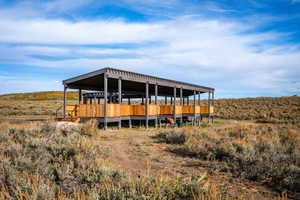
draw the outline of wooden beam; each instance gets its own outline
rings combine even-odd
[[[107,100],[108,84],[107,75],[105,72],[104,77],[104,130],[108,129],[107,128],[107,119],[108,111]]]
[[[148,103],[149,99],[149,84],[147,81],[145,91],[146,94],[144,95],[146,95],[145,100],[146,100],[145,107],[146,121],[146,129],[148,129],[148,119],[149,121],[148,117],[149,119],[148,112],[148,105],[149,101]]]
[[[121,129],[121,111],[122,111],[121,107],[122,103],[121,104],[122,92],[122,81],[121,77],[119,77],[118,82],[118,92],[119,106],[119,117],[118,128]]]

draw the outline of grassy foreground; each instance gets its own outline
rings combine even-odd
[[[288,193],[292,196],[299,198],[300,192],[300,125],[293,126],[289,125],[264,125],[252,124],[250,125],[236,126],[228,128],[216,129],[210,131],[198,129],[182,129],[170,131],[168,130],[160,132],[157,136],[160,141],[177,145],[175,145],[169,148],[169,151],[184,156],[188,156],[203,160],[215,161],[214,170],[232,173],[236,177],[262,183],[275,191]]]
[[[122,140],[114,146],[108,146],[116,140],[116,132],[111,134],[98,130],[96,121],[90,121],[86,124],[74,125],[52,122],[15,124],[7,123],[0,123],[0,199],[162,199],[287,199],[287,195],[292,198],[296,198],[299,192],[299,143],[299,127],[268,126],[264,128],[253,124],[242,127],[235,125],[216,127],[196,128],[184,128],[159,130],[153,129],[149,132],[142,130],[136,130],[137,136],[142,135],[147,141],[136,145],[133,138],[123,147],[124,140],[130,138],[130,134],[122,136],[126,131],[119,136]],[[153,162],[164,168],[169,166],[174,158],[176,162],[169,171],[161,170],[150,171],[146,170],[135,173],[131,170],[125,170],[143,161],[143,159]],[[196,160],[202,160],[209,163],[206,167],[194,166],[186,167],[187,172],[181,168],[189,161],[183,157],[190,157]],[[258,188],[254,183],[252,187],[256,188],[255,192],[249,189],[245,193],[241,190],[244,186],[235,185],[236,180],[260,183]],[[123,157],[119,157],[123,150],[131,155],[128,161],[122,163]],[[219,173],[225,173],[232,181],[227,182]],[[163,149],[156,159],[153,155],[162,147]],[[170,161],[162,157],[166,154],[171,156]],[[262,188],[266,186],[271,187],[270,191]],[[147,145],[151,147],[152,151],[146,150]],[[288,129],[288,136],[283,133]],[[118,146],[122,147],[114,152]],[[121,165],[116,165],[119,161]]]
[[[96,121],[90,121],[84,124],[71,125],[52,121],[56,111],[62,104],[62,92],[45,92],[41,93],[16,94],[0,96],[0,119],[6,118],[10,120],[0,120],[0,199],[117,199],[270,199],[300,199],[300,97],[224,99],[215,100],[215,115],[219,118],[214,125],[203,123],[201,127],[189,127],[173,129],[151,129],[147,131],[143,129],[124,129],[120,131],[109,130],[105,132],[98,129]],[[12,121],[19,118],[24,119],[47,119],[50,121],[40,122]],[[76,93],[69,93],[69,103],[76,103]],[[250,120],[245,122],[239,120]]]
[[[146,174],[136,177],[123,170],[117,169],[110,165],[106,160],[110,155],[111,148],[99,145],[96,141],[99,139],[99,132],[96,121],[91,121],[85,124],[73,126],[63,125],[59,127],[56,123],[26,124],[21,125],[4,123],[1,124],[0,135],[0,199],[94,199],[229,199],[231,195],[222,193],[214,186],[210,185],[202,174],[186,178],[182,177],[173,177],[162,174],[154,176],[150,176]]]

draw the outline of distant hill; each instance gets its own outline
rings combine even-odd
[[[0,95],[0,100],[14,100],[31,101],[35,101],[54,100],[63,100],[63,92],[61,91],[44,91],[42,92],[21,93],[14,93],[10,94]],[[78,98],[78,93],[76,92],[67,92],[67,96],[68,100],[77,100]]]

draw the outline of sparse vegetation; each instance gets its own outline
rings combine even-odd
[[[269,123],[296,123],[300,122],[300,96],[292,96],[290,97],[278,97],[274,98],[270,97],[245,98],[237,99],[219,99],[215,101],[215,114],[217,118],[227,119],[246,120],[254,120],[258,122]]]
[[[156,135],[160,140],[165,142],[180,145],[170,147],[170,151],[180,155],[194,157],[205,160],[214,161],[218,161],[215,170],[220,171],[226,171],[232,173],[234,176],[262,183],[272,188],[273,190],[281,192],[289,192],[290,195],[299,197],[300,191],[300,131],[299,126],[281,125],[251,125],[242,126],[236,125],[229,128],[220,128],[207,130],[193,129],[166,130]]]
[[[281,199],[287,199],[286,194],[295,199],[300,198],[300,122],[300,98],[296,97],[268,98],[221,99],[215,101],[215,116],[227,120],[218,120],[212,125],[204,121],[200,127],[192,127],[146,131],[137,128],[109,135],[98,129],[99,124],[95,119],[82,124],[75,125],[71,123],[59,122],[8,122],[0,121],[0,199],[136,199],[273,199],[278,195],[284,194]],[[0,117],[12,119],[30,119],[39,118],[49,119],[53,118],[57,109],[62,105],[62,92],[45,92],[43,93],[0,95]],[[70,104],[76,103],[77,93],[72,91],[68,95]],[[149,163],[154,169],[142,171]],[[252,120],[252,122],[242,122],[238,120]],[[131,130],[137,132],[133,137]],[[251,187],[256,188],[254,193]],[[250,188],[244,187],[251,184]],[[203,100],[202,105],[207,102]]]
[[[91,122],[81,125],[76,125],[68,123],[60,124],[51,123],[33,124],[22,127],[15,127],[11,124],[5,123],[1,123],[0,138],[0,199],[113,199],[174,199],[225,198],[226,194],[219,193],[210,186],[204,176],[194,176],[187,179],[182,177],[170,177],[162,174],[153,177],[149,176],[134,177],[125,171],[114,168],[104,163],[108,156],[108,147],[101,146],[95,141],[98,136],[94,134],[86,134],[95,131],[96,122]]]

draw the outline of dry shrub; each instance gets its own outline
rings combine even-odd
[[[99,126],[99,122],[95,119],[91,119],[93,120],[88,120],[87,122],[83,123],[83,124],[81,128],[81,134],[85,135],[89,135],[89,136],[97,134]]]
[[[99,162],[101,158],[104,161],[107,157],[106,153],[102,153],[107,150],[96,142],[99,138],[98,134],[90,134],[90,128],[95,129],[95,122],[89,122],[83,126],[86,126],[85,134],[82,134],[81,126],[68,127],[59,127],[54,123],[49,123],[43,124],[26,129],[7,126],[0,127],[0,199],[20,199],[24,200],[35,199],[144,199],[194,199],[205,198],[216,199],[225,198],[227,194],[219,193],[211,188],[204,176],[195,176],[190,178],[176,177],[171,177],[160,174],[152,177],[145,175],[138,177],[132,176],[124,171],[115,169],[104,162]]]
[[[167,138],[178,138],[178,131],[181,138],[174,141],[180,141],[181,146],[175,146],[170,149],[173,152],[194,157],[201,159],[208,160],[219,161],[220,164],[215,169],[222,170],[231,171],[233,175],[253,181],[261,182],[267,185],[277,191],[282,192],[288,191],[290,195],[299,195],[300,191],[300,131],[295,126],[291,127],[286,125],[264,125],[251,125],[239,126],[240,125],[230,128],[221,128],[208,132],[204,132],[200,129],[196,130],[192,133],[184,129],[157,134],[164,141],[168,143],[173,143]]]
[[[245,98],[235,99],[219,99],[215,100],[215,116],[219,118],[226,119],[249,120],[255,120],[259,122],[266,123],[300,123],[300,97],[296,96],[292,96],[290,97],[279,97],[275,98],[269,97]]]

